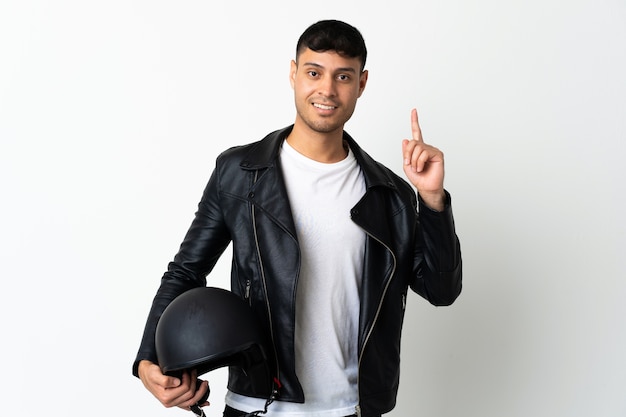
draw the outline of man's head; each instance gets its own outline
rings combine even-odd
[[[302,34],[298,42],[296,60],[291,61],[290,82],[294,92],[295,103],[297,112],[294,131],[307,131],[326,135],[331,134],[341,137],[344,125],[353,114],[357,100],[364,90],[368,76],[368,71],[364,70],[366,50],[362,36],[355,28],[345,23],[333,20],[328,20],[315,23]]]
[[[299,38],[296,49],[296,62],[303,51],[307,49],[317,52],[324,52],[333,51],[344,57],[357,58],[361,61],[361,71],[364,71],[367,55],[367,51],[364,39],[359,31],[354,27],[344,22],[336,20],[323,20],[315,23],[308,27]]]

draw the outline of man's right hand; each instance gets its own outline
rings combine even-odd
[[[196,371],[188,372],[184,372],[180,378],[164,375],[159,366],[147,360],[143,360],[139,363],[138,370],[138,375],[144,385],[164,406],[169,408],[176,406],[188,410],[201,399],[208,389],[208,381],[203,381],[198,387],[196,386],[197,376]],[[208,401],[200,405],[201,407],[208,406]]]

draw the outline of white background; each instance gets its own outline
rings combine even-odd
[[[369,83],[347,130],[376,158],[401,174],[400,140],[410,135],[410,108],[418,107],[425,139],[445,151],[447,177],[464,257],[464,292],[454,306],[436,309],[414,294],[410,299],[404,333],[402,378],[397,407],[389,416],[468,417],[626,416],[626,289],[625,152],[626,130],[626,5],[623,0],[399,1],[236,2],[119,0],[103,1],[4,1],[0,3],[0,179],[1,341],[0,415],[7,416],[39,414],[61,416],[192,416],[188,411],[163,408],[130,373],[149,307],[161,276],[186,231],[218,153],[232,145],[250,142],[292,122],[295,114],[287,74],[298,36],[310,24],[322,18],[340,18],[361,28],[369,48]],[[209,375],[213,391],[209,416],[222,416],[225,374],[219,370]],[[210,279],[211,285],[227,286],[229,261],[226,255]]]

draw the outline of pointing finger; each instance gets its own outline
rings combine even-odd
[[[418,118],[417,110],[414,108],[411,112],[411,126],[412,136],[413,140],[415,140],[419,142],[423,142],[421,130],[419,125]]]

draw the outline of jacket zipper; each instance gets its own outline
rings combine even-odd
[[[250,295],[251,287],[251,280],[247,278],[244,291],[244,299],[246,299],[247,300],[249,305],[251,306],[251,299]]]
[[[264,298],[268,314],[268,319],[270,330],[270,336],[276,367],[276,374],[275,379],[280,382],[280,368],[278,360],[278,356],[276,349],[270,303],[268,297],[267,286],[259,244],[256,225],[255,206],[253,203],[251,209],[251,216],[254,235],[254,240],[258,258],[262,284],[263,284]],[[246,281],[246,292],[249,297],[250,294],[251,280]],[[258,170],[256,170],[254,178],[254,183],[256,183],[258,176]],[[251,303],[250,298],[249,301]]]
[[[361,364],[363,357],[363,353],[379,317],[383,302],[397,266],[396,257],[392,250],[380,240],[365,230],[366,234],[385,247],[393,257],[393,267],[389,275],[389,278],[381,296],[372,324],[369,329],[365,338],[363,345],[359,354],[358,363],[357,388],[357,403],[355,410],[357,417],[361,417],[362,412],[360,404],[360,382]]]

